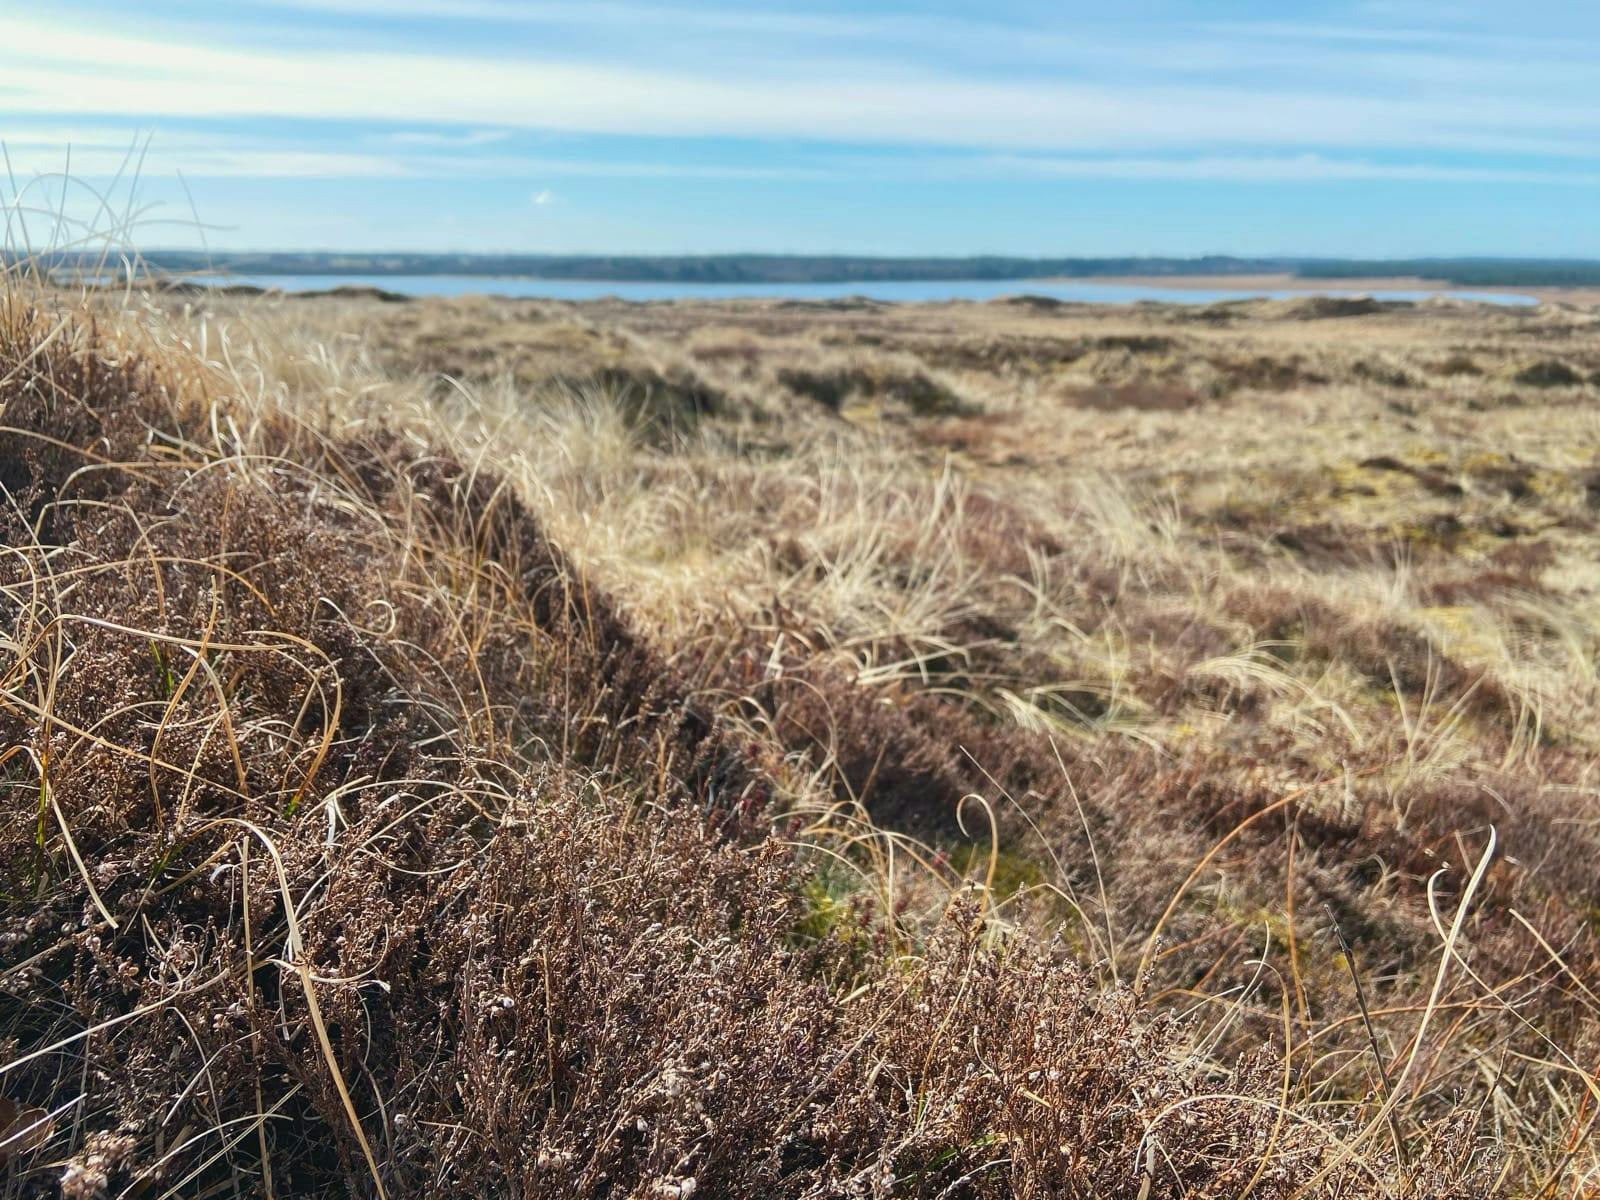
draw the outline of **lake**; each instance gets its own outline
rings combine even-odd
[[[326,275],[231,276],[207,278],[195,281],[221,285],[247,285],[293,292],[324,290],[336,287],[371,287],[417,296],[456,296],[478,294],[562,300],[588,300],[613,297],[629,301],[764,299],[831,300],[856,297],[893,302],[984,301],[1007,295],[1038,295],[1069,302],[1119,304],[1149,301],[1183,304],[1201,304],[1257,298],[1291,298],[1315,295],[1352,297],[1374,294],[1381,300],[1423,300],[1438,296],[1503,305],[1533,305],[1535,298],[1506,292],[1435,290],[1410,290],[1376,293],[1333,287],[1314,291],[1258,289],[1206,289],[1103,283],[1090,280],[971,280],[771,284],[582,281],[471,276],[330,274]]]

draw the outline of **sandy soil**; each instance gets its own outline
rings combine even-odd
[[[1440,280],[1409,276],[1356,278],[1333,280],[1308,279],[1287,274],[1260,274],[1256,275],[1126,276],[1097,278],[1094,282],[1130,286],[1157,286],[1182,290],[1238,289],[1244,290],[1324,292],[1330,291],[1367,293],[1377,295],[1391,292],[1436,291],[1443,295],[1463,293],[1501,292],[1533,297],[1544,303],[1559,304],[1585,309],[1600,308],[1600,287],[1519,286],[1493,287],[1468,287],[1452,285]]]
[[[1443,292],[1490,290],[1455,287],[1442,281],[1417,277],[1372,277],[1326,280],[1304,278],[1286,274],[1165,276],[1161,275],[1098,277],[1093,282],[1129,286],[1159,286],[1182,290],[1234,289],[1247,290],[1324,292],[1331,290],[1375,293],[1401,291],[1436,290]],[[1534,289],[1496,289],[1514,291],[1530,294]],[[1568,289],[1541,289],[1554,292]]]

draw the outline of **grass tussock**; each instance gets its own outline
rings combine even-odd
[[[1528,408],[1488,403],[1533,345],[1581,361],[1581,318],[1296,305],[1194,321],[1011,305],[905,313],[818,306],[559,306],[169,297],[124,308],[13,287],[0,306],[0,1178],[5,1195],[1456,1197],[1581,1195],[1600,1166],[1593,756],[1592,429],[1561,383]]]

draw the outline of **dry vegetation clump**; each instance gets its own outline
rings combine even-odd
[[[932,377],[920,365],[901,369],[873,364],[816,369],[795,367],[779,369],[776,378],[778,383],[797,396],[814,400],[830,411],[838,412],[851,402],[864,403],[885,400],[903,407],[916,416],[956,415],[969,408],[949,386]]]
[[[1593,430],[1567,384],[1522,407],[1486,404],[1530,353],[1583,363],[1582,314],[1247,306],[1220,317],[1030,306],[645,306],[168,296],[124,310],[13,289],[0,314],[0,1182],[5,1195],[1456,1197],[1581,1195],[1598,1169],[1595,747]]]

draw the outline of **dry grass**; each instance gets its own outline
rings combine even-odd
[[[12,292],[0,316],[0,739],[0,1140],[6,1194],[784,1195],[1181,1197],[1586,1196],[1600,1167],[1595,752],[1600,357],[1586,313],[1290,303],[1191,310],[1085,310],[1044,306],[662,305],[162,299],[121,307]]]

